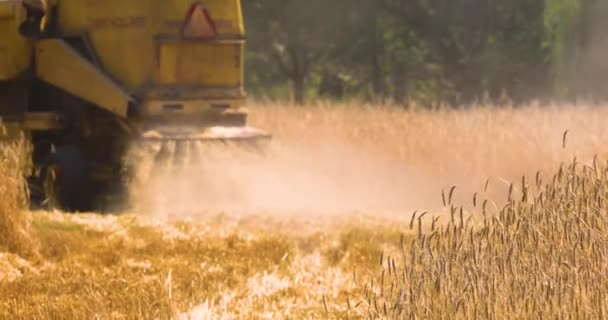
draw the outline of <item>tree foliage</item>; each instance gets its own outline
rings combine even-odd
[[[580,91],[582,81],[571,81],[573,70],[580,70],[580,61],[589,43],[589,30],[598,29],[596,21],[607,14],[608,7],[597,17],[598,6],[593,3],[601,0],[333,0],[249,0],[243,2],[247,30],[249,35],[247,84],[251,94],[280,98],[292,97],[297,103],[313,97],[343,98],[355,97],[373,100],[389,100],[406,105],[411,101],[432,105],[441,102],[455,104],[469,103],[483,98],[498,101],[507,97],[517,102],[558,94],[571,95]],[[592,11],[597,16],[590,20]]]

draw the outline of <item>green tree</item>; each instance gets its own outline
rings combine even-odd
[[[608,73],[608,64],[601,54],[608,51],[607,28],[608,2],[604,0],[363,0],[304,1],[291,0],[251,0],[243,2],[249,41],[247,57],[249,87],[256,92],[276,92],[275,88],[289,88],[295,101],[302,104],[308,91],[339,97],[355,96],[378,100],[389,99],[402,104],[414,100],[428,104],[447,102],[455,105],[472,102],[486,96],[498,102],[505,93],[516,102],[523,102],[555,92],[564,95],[605,92],[596,80]]]
[[[345,30],[349,16],[343,11],[351,5],[352,0],[334,0],[330,1],[318,0],[301,1],[297,0],[252,0],[243,2],[245,11],[247,15],[245,20],[250,40],[249,47],[255,52],[263,52],[266,58],[262,61],[258,56],[258,62],[263,62],[267,68],[266,72],[275,72],[291,82],[293,97],[296,103],[300,104],[304,102],[307,83],[315,66],[325,60],[335,46],[335,41]]]
[[[576,37],[577,37],[581,14],[581,4],[580,0],[545,0],[544,25],[546,37],[545,46],[550,49],[551,53],[548,58],[552,66],[550,76],[554,92],[558,95],[563,97],[570,93],[570,87],[566,80],[573,75],[577,52]]]
[[[549,58],[552,68],[549,75],[556,96],[562,98],[575,98],[579,96],[592,97],[600,99],[607,99],[606,86],[608,79],[608,61],[605,56],[608,51],[608,22],[606,18],[608,14],[608,2],[600,0],[545,0],[546,5],[545,16],[546,45],[551,51]]]

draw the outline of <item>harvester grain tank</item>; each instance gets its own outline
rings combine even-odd
[[[268,133],[247,126],[247,112],[242,108],[246,95],[243,85],[245,35],[240,0],[0,0],[0,116],[4,139],[11,139],[18,135],[27,137],[33,147],[32,158],[34,165],[30,179],[32,191],[46,198],[53,198],[59,206],[71,210],[89,210],[100,196],[121,188],[124,175],[124,158],[130,146],[139,141],[169,141],[176,144],[185,141],[255,141],[268,138]]]

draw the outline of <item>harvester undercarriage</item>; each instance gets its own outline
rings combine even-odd
[[[32,130],[30,136],[33,148],[33,173],[28,179],[33,208],[56,208],[68,211],[108,211],[119,210],[128,204],[128,188],[137,168],[137,154],[155,158],[153,172],[192,164],[202,161],[200,149],[208,145],[231,147],[235,145],[242,149],[259,150],[271,136],[266,133],[246,125],[246,114],[239,114],[239,120],[232,113],[223,119],[220,115],[187,119],[173,116],[163,119],[159,117],[143,118],[139,121],[126,122],[105,111],[75,97],[61,99],[63,103],[59,109],[53,112],[30,112],[28,117],[17,122],[23,128],[39,127],[46,130]],[[11,119],[6,117],[3,122],[10,125]]]

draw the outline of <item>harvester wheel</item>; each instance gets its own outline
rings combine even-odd
[[[38,165],[38,171],[34,176],[28,177],[27,182],[31,208],[35,210],[50,210],[54,208],[60,208],[59,200],[56,188],[56,175],[57,171],[54,165],[48,163],[44,163]]]
[[[41,168],[40,179],[46,200],[43,207],[48,208],[55,208],[70,212],[83,212],[92,210],[92,196],[90,171],[87,162],[82,156],[80,152],[77,148],[69,146],[58,147],[58,148],[50,153],[47,163]]]

